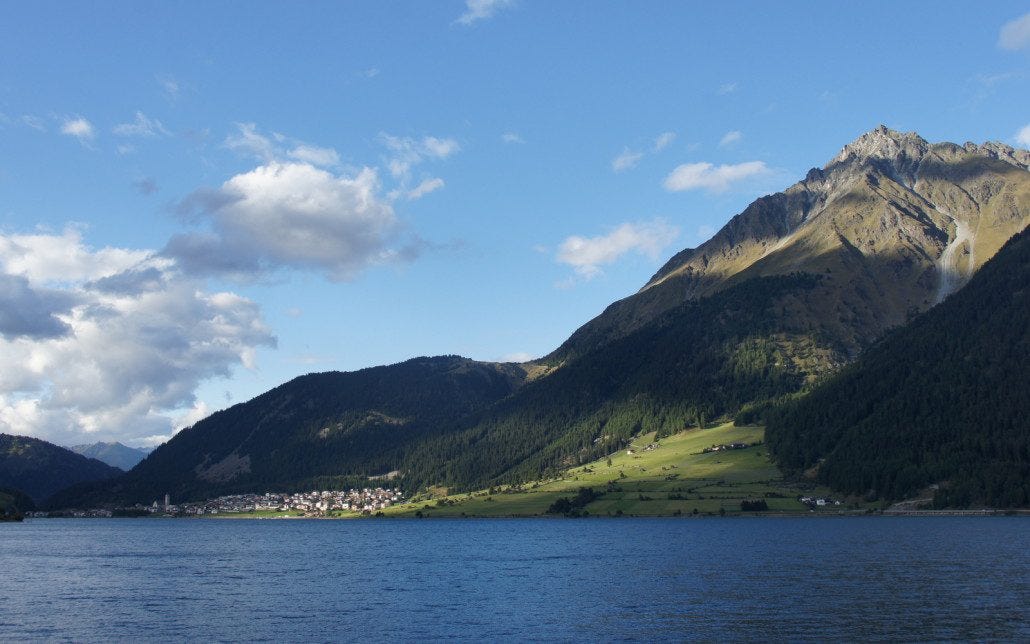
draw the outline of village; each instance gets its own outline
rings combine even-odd
[[[162,503],[155,501],[150,505],[137,504],[133,506],[114,509],[96,509],[61,512],[60,516],[79,518],[105,518],[121,516],[193,516],[235,514],[262,512],[301,512],[303,516],[322,517],[336,511],[370,515],[404,499],[400,489],[386,489],[378,487],[335,491],[313,491],[290,493],[243,494],[222,496],[204,501],[173,504],[169,495],[165,495]],[[38,518],[58,515],[45,512],[34,512],[27,515]]]

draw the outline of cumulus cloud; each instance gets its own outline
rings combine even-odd
[[[998,44],[1003,49],[1014,51],[1030,47],[1030,13],[1027,13],[1022,16],[1005,23],[1000,30]]]
[[[658,152],[663,150],[674,142],[676,138],[676,132],[665,132],[656,137],[653,147],[653,152]]]
[[[726,95],[735,92],[738,88],[738,83],[734,82],[730,82],[720,85],[717,91],[717,94],[722,95]]]
[[[353,175],[336,174],[309,164],[272,161],[249,172],[233,176],[219,188],[197,191],[180,204],[180,212],[196,221],[209,223],[212,230],[175,235],[162,253],[176,260],[187,271],[199,274],[219,274],[240,279],[253,278],[256,272],[285,267],[312,269],[324,272],[332,280],[350,280],[370,265],[394,260],[398,255],[389,245],[399,226],[391,205],[380,196],[378,175],[374,169],[365,168]]]
[[[428,194],[444,187],[445,183],[443,179],[437,178],[433,178],[424,180],[406,194],[409,200],[416,200]]]
[[[64,134],[77,138],[80,142],[85,143],[92,141],[95,137],[95,130],[93,125],[86,119],[82,117],[76,117],[72,118],[66,118],[62,123],[60,131]]]
[[[659,219],[650,222],[634,223],[624,223],[605,235],[588,238],[577,236],[570,236],[560,244],[556,258],[560,262],[571,266],[579,276],[585,279],[591,279],[602,273],[602,266],[611,264],[629,252],[635,252],[653,259],[658,258],[662,252],[679,234],[678,229]]]
[[[516,133],[512,132],[506,132],[501,135],[502,141],[507,144],[521,144],[525,142],[520,135]]]
[[[0,337],[7,339],[25,338],[38,339],[63,337],[70,332],[70,326],[58,317],[62,315],[67,315],[76,299],[66,292],[47,289],[34,289],[24,276],[0,274]]]
[[[198,385],[209,378],[229,376],[234,366],[254,367],[257,347],[275,345],[275,339],[263,323],[257,304],[230,292],[206,293],[201,283],[181,274],[173,263],[154,255],[153,251],[105,248],[97,251],[84,245],[77,230],[57,235],[0,235],[0,345],[0,360],[6,366],[0,373],[0,431],[37,436],[65,444],[117,439],[128,443],[159,442],[174,433],[178,418],[203,405],[194,398]],[[48,265],[47,257],[67,256],[60,270]]]
[[[739,130],[735,130],[726,133],[721,139],[719,143],[719,147],[727,147],[740,142],[743,138],[743,134]]]
[[[1030,124],[1027,124],[1016,133],[1015,138],[1016,142],[1026,148],[1030,148]]]
[[[612,160],[611,165],[614,172],[622,172],[631,169],[637,165],[644,156],[642,152],[629,150],[631,149],[626,148],[619,155]]]
[[[734,184],[747,179],[767,173],[769,170],[765,163],[760,161],[751,161],[733,165],[722,165],[716,166],[706,162],[687,164],[683,164],[675,168],[666,178],[663,184],[666,190],[674,192],[698,189],[705,189],[714,193],[725,192]]]
[[[159,120],[149,118],[140,111],[136,111],[134,122],[118,124],[112,129],[116,135],[123,136],[151,137],[162,136],[167,136],[169,133],[164,127]]]
[[[499,11],[513,5],[513,0],[466,0],[466,11],[455,22],[467,26],[471,25],[478,21],[490,18]]]

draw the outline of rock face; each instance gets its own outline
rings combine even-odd
[[[699,298],[754,277],[803,272],[824,275],[815,323],[821,333],[846,357],[851,357],[887,330],[941,301],[957,289],[1010,238],[1030,222],[1030,152],[994,142],[975,144],[930,143],[914,133],[902,133],[880,126],[845,146],[825,167],[811,170],[804,179],[784,191],[758,199],[700,247],[682,251],[668,261],[638,293],[617,302],[579,330],[546,360],[552,367],[637,328],[686,300]]]

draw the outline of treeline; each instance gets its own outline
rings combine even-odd
[[[1030,228],[1011,239],[962,290],[881,341],[845,370],[807,395],[764,411],[769,448],[782,468],[800,472],[816,467],[820,481],[846,493],[891,500],[908,496],[932,484],[940,484],[933,503],[938,507],[992,506],[1013,507],[1030,505]]]

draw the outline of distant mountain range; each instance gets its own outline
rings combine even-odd
[[[99,460],[111,466],[116,467],[124,471],[129,471],[145,458],[153,450],[149,448],[134,448],[126,446],[118,442],[98,442],[90,444],[72,446],[68,448],[81,455]]]
[[[25,494],[38,503],[58,491],[79,483],[111,479],[121,475],[122,471],[97,460],[85,457],[69,450],[36,438],[0,434],[0,488],[10,488]]]
[[[460,489],[533,479],[610,453],[644,430],[667,434],[722,418],[761,416],[852,362],[888,332],[911,321],[961,287],[1012,237],[1030,223],[1030,153],[999,144],[932,144],[913,133],[903,134],[881,126],[846,146],[834,159],[785,191],[757,200],[703,245],[677,253],[638,293],[613,304],[544,359],[520,365],[481,363],[457,357],[426,358],[350,373],[314,374],[298,378],[256,398],[216,414],[179,433],[128,474],[116,480],[83,486],[57,497],[53,503],[84,504],[105,501],[151,501],[167,492],[178,498],[200,498],[218,493],[337,484],[396,471],[409,490],[434,485]],[[873,487],[873,494],[894,495],[901,487]],[[1012,310],[1014,324],[1025,323],[1026,311]],[[1015,346],[1016,357],[1028,358],[1026,345]],[[784,465],[798,466],[779,450]]]

